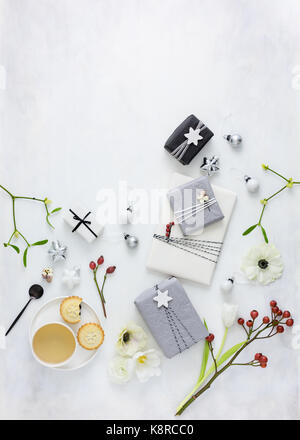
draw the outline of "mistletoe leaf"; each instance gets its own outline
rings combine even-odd
[[[47,239],[45,240],[39,241],[32,244],[30,245],[33,246],[38,246],[43,245],[49,242],[48,241]]]
[[[61,210],[63,208],[59,207],[54,209],[49,213],[52,214]]]
[[[261,226],[262,233],[264,237],[265,242],[268,243],[269,242],[265,229],[264,230],[263,226]]]
[[[242,235],[245,236],[252,232],[258,225],[259,224],[256,224],[249,227],[249,228],[244,231]]]
[[[25,250],[23,256],[23,261],[24,267],[27,267],[27,254],[29,247],[29,245]]]
[[[8,245],[13,248],[18,254],[20,253],[20,249],[16,246],[11,244]]]
[[[47,214],[46,219],[46,221],[50,227],[54,229],[54,226],[50,223],[49,219],[49,215],[51,214]]]
[[[198,382],[202,380],[205,374],[206,369],[209,355],[209,345],[207,341],[205,341],[203,351],[202,361],[199,378],[198,377]],[[208,328],[205,320],[204,319],[204,324],[207,330],[208,330]]]
[[[209,355],[209,345],[207,341],[205,341],[204,345],[202,361],[199,378],[198,377],[198,381],[201,381],[203,378],[205,374],[206,369]]]
[[[232,347],[223,354],[217,362],[217,364],[218,366],[225,362],[225,361],[239,350],[247,341],[243,341],[243,342],[237,344]]]

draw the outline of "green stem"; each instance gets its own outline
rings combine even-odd
[[[22,233],[17,230],[16,232],[18,232],[20,236],[21,236],[28,246],[29,248],[30,246],[30,244],[26,239]]]
[[[96,275],[98,267],[94,271],[94,281],[96,285],[101,301],[102,305],[103,311],[105,318],[107,318],[105,306],[105,301],[101,291],[98,284],[97,280]]]
[[[4,191],[10,195],[10,197],[14,198],[13,194],[4,187],[5,186],[0,185],[0,186]]]
[[[289,180],[277,172],[268,167],[268,170],[272,172],[277,175],[283,179],[288,182]]]
[[[16,223],[15,212],[15,199],[13,196],[12,200],[13,210],[13,217],[14,229],[14,233],[17,229]]]
[[[284,186],[279,190],[272,195],[266,199],[264,200],[268,201],[272,198],[274,197],[288,187],[286,185]]]
[[[105,281],[106,283],[107,274],[105,273],[101,289],[101,292],[104,303],[106,302],[105,299],[103,291],[104,289]]]
[[[216,360],[217,362],[221,354],[224,347],[225,342],[227,337],[228,331],[228,327],[225,327],[225,331],[223,337],[223,339],[222,339],[220,347],[216,357]]]
[[[15,199],[24,199],[37,201],[45,203],[46,202],[42,199],[37,198],[33,197],[19,196],[14,196]]]
[[[244,345],[234,354],[230,360],[222,369],[217,371],[211,378],[204,387],[202,387],[196,394],[194,390],[199,389],[200,385],[205,381],[212,372],[211,369],[208,372],[200,382],[196,386],[193,390],[182,402],[177,409],[176,415],[181,415],[188,406],[192,403],[203,393],[204,393],[217,378],[221,374],[228,368],[232,365],[233,362],[240,353],[251,343],[258,338],[258,335],[270,327],[268,323],[262,330],[258,331],[256,335],[253,338],[246,341]]]
[[[266,207],[266,205],[264,205],[262,209],[262,210],[258,223],[258,225],[261,225],[261,221],[264,213],[264,211]]]

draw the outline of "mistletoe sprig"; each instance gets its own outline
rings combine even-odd
[[[51,215],[61,210],[61,207],[53,209],[54,210],[49,211],[48,205],[52,202],[47,198],[42,199],[38,198],[25,196],[17,196],[11,193],[8,189],[1,185],[0,184],[0,188],[4,190],[10,197],[12,201],[12,209],[13,227],[13,231],[8,241],[3,243],[4,247],[9,247],[15,250],[19,255],[20,251],[20,248],[14,244],[12,244],[12,240],[21,237],[25,243],[26,247],[23,254],[23,263],[26,268],[27,264],[27,254],[30,247],[44,245],[49,241],[47,239],[39,241],[32,243],[30,243],[24,235],[20,231],[17,226],[16,217],[15,206],[16,200],[21,199],[31,200],[40,202],[44,205],[46,213],[46,221],[51,228],[55,227],[50,223],[49,218]]]
[[[299,181],[295,181],[291,178],[287,178],[270,168],[268,165],[262,164],[262,168],[267,171],[268,170],[270,171],[281,178],[285,181],[285,185],[269,197],[265,198],[260,201],[263,206],[262,209],[258,222],[250,227],[244,231],[242,235],[245,236],[252,232],[252,231],[258,227],[260,228],[264,238],[265,242],[268,243],[268,237],[265,229],[262,224],[262,220],[265,210],[266,207],[269,201],[284,190],[290,188],[292,188],[294,184],[300,184],[300,182]]]
[[[293,326],[294,322],[288,310],[283,311],[279,309],[276,300],[270,301],[271,316],[263,316],[261,323],[257,323],[257,319],[259,314],[256,310],[252,310],[250,314],[251,318],[245,322],[244,318],[239,318],[237,322],[244,330],[246,334],[246,339],[230,348],[223,355],[222,353],[228,330],[226,326],[224,336],[219,350],[216,356],[214,353],[213,346],[214,335],[210,333],[206,338],[203,352],[202,363],[198,380],[193,390],[181,403],[177,409],[176,415],[180,415],[200,396],[211,387],[214,381],[224,372],[230,367],[235,366],[247,366],[267,368],[268,358],[261,353],[256,353],[250,361],[243,363],[235,361],[239,354],[255,341],[268,339],[284,332],[285,328],[289,328]],[[210,353],[212,360],[212,364],[206,374],[206,369]]]

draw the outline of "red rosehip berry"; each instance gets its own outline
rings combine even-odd
[[[249,328],[253,326],[253,321],[249,320],[246,322],[246,324]]]
[[[279,310],[280,309],[276,306],[274,307],[272,307],[272,312],[275,314],[277,314]]]
[[[173,222],[171,222],[171,224],[173,227],[175,223]]]
[[[291,315],[289,311],[284,311],[283,314],[284,319],[285,318],[289,318]]]
[[[262,353],[256,353],[254,359],[258,361],[259,361],[262,356]]]
[[[207,340],[205,341],[212,342],[214,340],[214,336],[211,332],[205,339]]]
[[[260,366],[262,368],[266,368],[267,366],[267,364],[265,363],[261,363]]]
[[[102,265],[104,261],[104,257],[102,256],[100,256],[97,261],[98,266],[99,265]]]
[[[238,322],[239,325],[243,325],[244,323],[244,319],[243,318],[239,318],[237,322]]]
[[[263,317],[263,323],[268,324],[270,322],[270,318],[268,316],[264,316],[266,317]]]
[[[283,333],[284,331],[284,327],[280,325],[278,325],[277,328],[277,332],[279,333]]]
[[[262,363],[267,363],[268,362],[268,358],[266,356],[262,355],[259,360],[261,364]]]
[[[277,302],[275,300],[271,300],[273,301],[270,301],[270,306],[273,307],[277,306]]]
[[[106,269],[106,273],[109,274],[111,274],[115,271],[116,267],[117,266],[110,266]]]
[[[277,315],[280,316],[283,314],[282,310],[278,310]]]
[[[290,327],[293,326],[294,322],[295,321],[291,318],[286,321],[286,325]]]
[[[253,319],[256,319],[258,315],[258,312],[256,310],[252,310],[250,314]]]
[[[93,261],[92,260],[89,264],[90,269],[93,270],[96,268],[96,263]]]

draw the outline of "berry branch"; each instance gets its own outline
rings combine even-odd
[[[281,178],[286,182],[284,186],[280,188],[280,189],[270,196],[261,200],[260,203],[263,205],[259,219],[257,223],[251,226],[244,231],[242,235],[245,236],[252,232],[256,227],[260,227],[262,233],[264,238],[265,242],[268,243],[268,237],[265,229],[262,224],[262,220],[265,210],[266,207],[269,201],[274,197],[279,194],[284,190],[288,188],[292,188],[294,184],[300,184],[300,182],[299,181],[295,181],[291,178],[288,179],[279,173],[270,168],[268,165],[262,164],[262,168],[267,171],[268,170],[270,171]]]
[[[206,338],[203,355],[200,377],[192,392],[181,402],[177,409],[176,415],[180,415],[201,395],[208,389],[218,377],[230,367],[239,365],[266,368],[269,359],[261,353],[256,353],[253,359],[245,363],[234,362],[242,351],[256,340],[267,339],[284,332],[284,324],[288,327],[292,327],[294,322],[289,311],[282,312],[277,305],[277,301],[273,300],[270,302],[271,312],[271,317],[264,316],[260,325],[254,330],[255,321],[259,315],[256,310],[252,310],[250,314],[252,319],[247,321],[245,327],[243,318],[239,318],[237,322],[243,327],[248,338],[232,347],[220,357],[223,347],[223,340],[217,358],[214,357],[212,343],[214,339],[214,335],[210,333]],[[213,362],[206,375],[205,374],[207,359],[206,353],[208,346]],[[267,335],[261,336],[265,331],[269,331]],[[203,387],[202,384],[210,377],[208,381]],[[218,368],[223,365],[221,369]],[[228,359],[229,361],[225,363]]]
[[[106,303],[103,292],[105,283],[107,278],[107,275],[110,274],[114,273],[116,266],[111,266],[107,267],[103,280],[102,285],[100,290],[100,288],[97,279],[97,272],[104,262],[104,257],[100,256],[97,261],[97,265],[93,260],[89,264],[90,269],[93,271],[93,276],[95,284],[99,294],[103,310],[104,316],[106,319],[107,317],[105,303]]]
[[[22,238],[26,245],[23,255],[23,263],[26,268],[27,264],[27,257],[28,249],[33,246],[38,246],[46,244],[49,240],[42,240],[34,243],[30,243],[26,238],[20,231],[17,226],[16,217],[15,204],[16,200],[21,199],[37,201],[43,203],[46,213],[46,221],[50,227],[54,228],[54,226],[50,223],[49,219],[50,215],[54,214],[54,213],[59,211],[63,208],[56,208],[49,212],[48,206],[51,202],[48,198],[42,199],[33,197],[23,196],[17,196],[11,193],[8,189],[1,185],[0,184],[0,188],[6,192],[10,197],[12,201],[12,213],[13,227],[13,231],[9,239],[6,243],[3,243],[4,247],[10,247],[14,249],[19,255],[20,251],[20,248],[14,244],[11,243],[13,239],[20,237]]]

